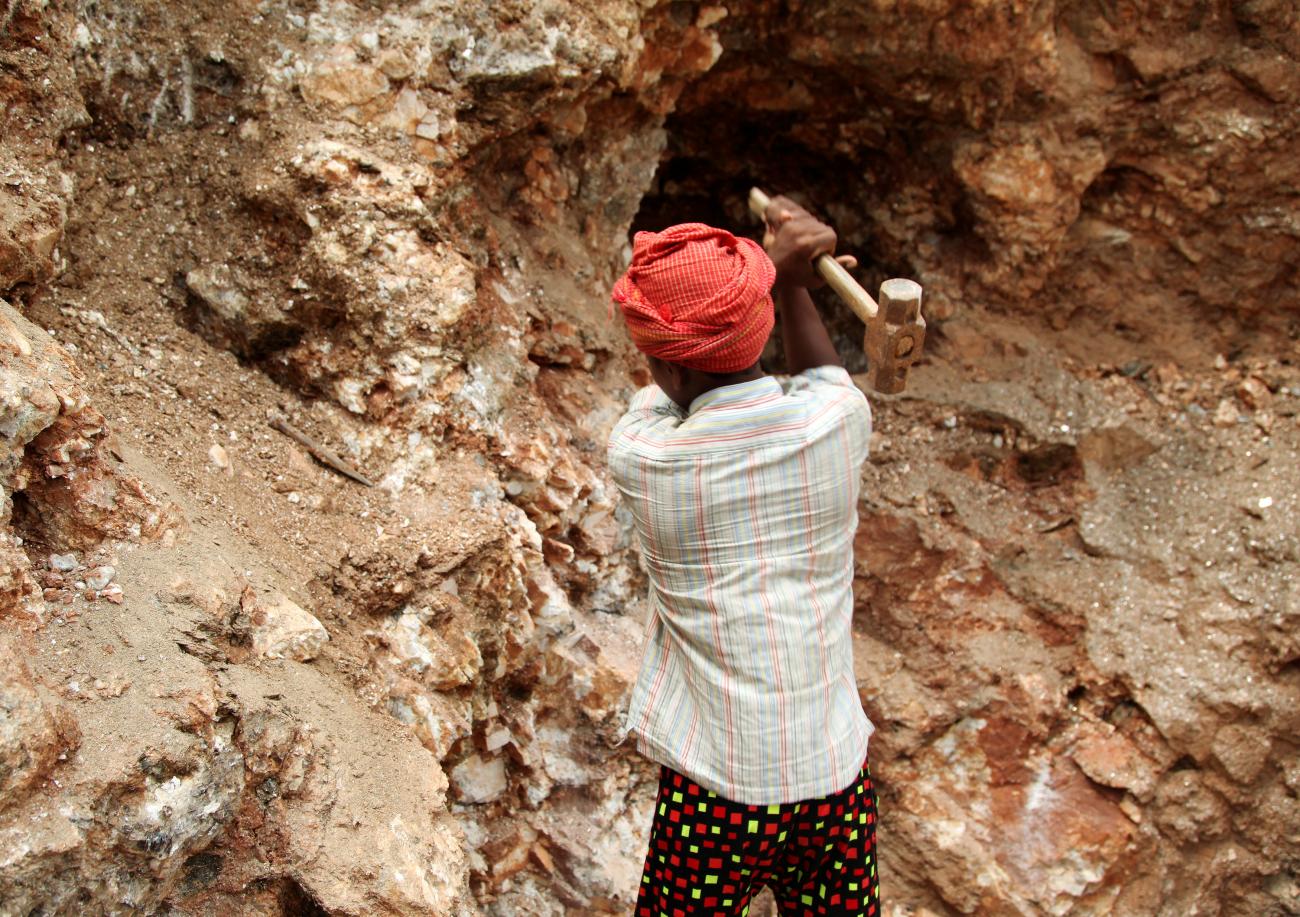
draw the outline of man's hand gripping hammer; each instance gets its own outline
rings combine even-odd
[[[864,347],[869,363],[873,389],[884,394],[897,394],[905,388],[909,369],[922,353],[926,324],[920,312],[922,286],[909,279],[895,278],[884,281],[880,288],[880,303],[876,302],[830,254],[821,254],[814,261],[816,271],[866,325]],[[764,220],[771,198],[758,188],[751,188],[748,204],[752,213]]]

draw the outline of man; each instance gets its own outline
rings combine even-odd
[[[612,291],[635,345],[646,354],[655,384],[638,392],[610,437],[610,470],[634,519],[650,584],[650,616],[643,658],[626,721],[640,751],[663,767],[637,910],[637,916],[744,915],[755,892],[771,886],[782,914],[876,915],[875,798],[866,763],[870,725],[857,694],[851,656],[852,550],[860,472],[870,436],[870,409],[841,364],[807,290],[819,282],[811,261],[834,250],[835,233],[790,200],[777,197],[768,211],[766,247],[698,223],[635,236],[633,262]],[[758,360],[773,325],[776,298],[790,377],[780,381],[763,373]]]

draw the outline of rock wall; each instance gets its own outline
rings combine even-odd
[[[743,226],[747,184],[803,190],[863,257],[868,280],[905,272],[926,284],[934,345],[907,395],[880,399],[858,535],[856,662],[882,795],[882,862],[888,914],[1283,914],[1298,909],[1297,568],[1296,168],[1297,15],[1287,4],[912,3],[133,3],[14,0],[0,17],[0,297],[0,522],[0,913],[626,914],[638,879],[655,770],[616,740],[645,617],[643,575],[602,456],[606,434],[646,370],[605,308],[631,225],[702,218]],[[846,354],[860,332],[836,316]]]
[[[1155,347],[1171,326],[1209,321],[1228,334],[1234,350],[1279,334],[1294,336],[1296,171],[1298,14],[1292,3],[1106,3],[1051,1],[1020,3],[816,3],[739,5],[717,26],[725,52],[706,78],[692,82],[668,121],[674,142],[651,199],[646,223],[659,222],[659,198],[670,218],[680,197],[743,223],[745,192],[755,182],[801,189],[863,255],[870,276],[913,275],[928,288],[930,315],[948,318],[970,307],[1045,314],[1055,328],[1078,327],[1147,338]]]

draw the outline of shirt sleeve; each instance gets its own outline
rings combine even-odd
[[[816,403],[832,405],[840,416],[844,435],[848,436],[851,455],[858,466],[867,459],[872,428],[872,413],[866,397],[854,382],[852,376],[841,366],[827,365],[808,369],[789,378],[786,389],[788,395],[805,397]]]
[[[792,394],[802,391],[824,390],[828,387],[845,388],[859,391],[850,374],[842,366],[826,365],[807,369],[800,373],[790,376],[787,385],[787,393]]]
[[[680,408],[673,402],[659,386],[651,384],[640,389],[632,396],[625,419],[637,414],[646,420],[656,415],[664,415],[679,416],[681,412]]]
[[[620,489],[624,488],[631,445],[628,440],[634,439],[638,431],[651,424],[670,418],[674,421],[680,421],[684,415],[683,410],[656,385],[651,385],[638,390],[630,400],[628,409],[612,429],[607,446],[608,463],[616,483]]]

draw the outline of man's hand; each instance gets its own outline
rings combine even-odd
[[[833,254],[837,238],[834,230],[787,197],[778,196],[773,198],[765,214],[766,229],[763,244],[776,268],[777,274],[775,286],[779,288],[805,287],[814,289],[824,284],[812,263],[820,254]],[[854,257],[846,255],[835,258],[846,268],[856,267],[857,262]]]
[[[765,212],[766,231],[764,245],[776,268],[777,276],[772,292],[778,308],[789,373],[796,374],[815,367],[841,364],[807,288],[820,286],[823,282],[813,266],[813,259],[822,254],[833,254],[836,240],[834,231],[787,197],[775,197]],[[856,259],[845,256],[836,259],[847,268],[856,266]]]

